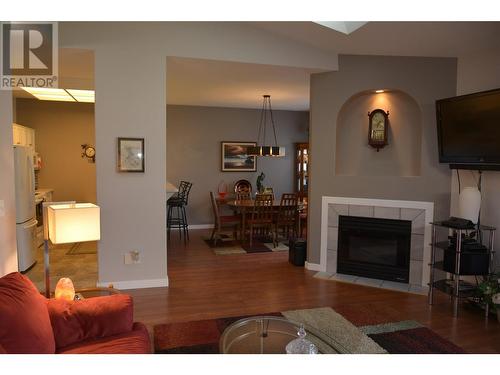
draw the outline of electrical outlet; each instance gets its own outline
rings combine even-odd
[[[124,263],[127,265],[136,264],[141,263],[141,259],[140,252],[137,250],[133,250],[125,254],[124,255]]]
[[[4,217],[5,215],[5,207],[4,200],[0,200],[0,217]]]

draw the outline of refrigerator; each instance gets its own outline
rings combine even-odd
[[[36,243],[36,230],[37,224],[35,206],[35,181],[33,159],[33,151],[27,146],[14,145],[14,152],[15,186],[16,214],[16,232],[18,263],[19,272],[24,272],[34,265],[35,261]]]

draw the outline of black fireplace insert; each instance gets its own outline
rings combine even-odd
[[[340,273],[405,283],[409,283],[409,273],[411,238],[411,221],[351,216],[340,215],[339,219],[337,273]]]

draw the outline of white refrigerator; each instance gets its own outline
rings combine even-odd
[[[30,268],[35,262],[36,240],[36,227],[37,225],[35,209],[35,180],[32,150],[28,147],[15,145],[14,148],[15,188],[16,210],[16,233],[17,243],[18,265],[19,271],[23,272]]]

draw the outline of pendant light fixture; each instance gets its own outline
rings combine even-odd
[[[270,95],[263,95],[263,102],[260,122],[259,126],[257,142],[257,146],[247,147],[247,155],[254,156],[266,156],[281,157],[285,156],[285,148],[278,146],[277,138],[274,120],[271,106],[271,102]],[[266,145],[266,133],[268,118],[271,124],[274,137],[274,146]],[[262,143],[260,143],[261,139],[262,134]]]

